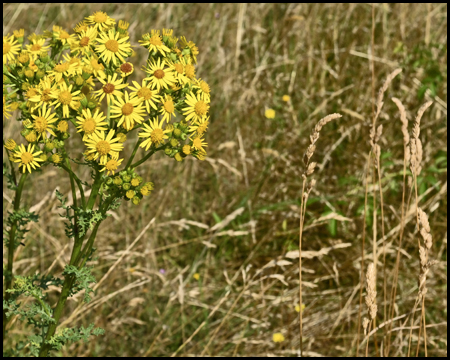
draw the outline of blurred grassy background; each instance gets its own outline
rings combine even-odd
[[[113,18],[129,21],[132,44],[152,29],[173,28],[175,33],[195,42],[200,51],[197,74],[211,85],[211,122],[207,136],[209,158],[203,162],[191,159],[180,164],[159,154],[139,169],[142,176],[155,182],[155,192],[137,207],[125,202],[102,226],[96,243],[98,259],[94,263],[94,274],[101,283],[91,304],[82,304],[80,296],[67,302],[76,315],[66,319],[66,326],[94,324],[107,330],[106,334],[87,343],[76,343],[60,353],[64,356],[141,356],[200,355],[207,345],[205,356],[291,356],[299,353],[298,320],[298,264],[296,260],[268,267],[250,282],[257,270],[297,248],[302,162],[312,128],[321,117],[337,111],[344,116],[323,128],[313,160],[320,164],[314,176],[318,181],[308,203],[303,250],[317,252],[304,260],[304,330],[307,355],[354,355],[359,301],[359,268],[364,200],[363,175],[369,149],[368,137],[372,114],[370,52],[372,6],[368,4],[58,4],[3,4],[3,35],[24,27],[26,36],[58,25],[70,30],[80,21],[100,9]],[[428,279],[427,324],[436,324],[427,329],[428,356],[445,356],[447,349],[447,50],[447,4],[376,4],[375,9],[375,87],[377,92],[388,73],[400,66],[404,69],[387,91],[380,121],[385,129],[381,141],[389,286],[396,257],[402,186],[403,147],[398,110],[389,98],[395,96],[404,103],[411,123],[419,106],[429,98],[435,101],[422,120],[421,138],[424,145],[424,169],[419,180],[421,204],[429,216],[434,241],[432,256],[440,261]],[[31,177],[25,203],[40,212],[40,223],[31,227],[26,247],[20,249],[15,269],[19,273],[45,272],[50,267],[59,274],[70,252],[54,194],[56,187],[69,196],[69,183],[56,169],[48,168]],[[418,255],[414,223],[408,222],[403,246],[396,315],[411,311],[417,291]],[[137,56],[131,59],[136,69],[133,80],[142,80],[145,49],[136,47]],[[4,123],[4,136],[19,140],[17,122]],[[232,214],[232,221],[216,231],[207,230]],[[4,184],[3,208],[8,210],[11,193]],[[286,341],[274,344],[272,334],[282,331]],[[266,119],[263,112],[270,107],[276,111],[276,119]],[[371,233],[368,229],[367,250],[371,249]],[[17,335],[25,335],[28,329],[18,327]],[[405,349],[397,346],[395,355],[404,354]],[[290,102],[283,102],[282,95],[290,95]]]

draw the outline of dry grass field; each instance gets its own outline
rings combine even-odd
[[[70,31],[80,20],[98,10],[130,23],[131,43],[136,46],[141,35],[153,29],[172,28],[199,46],[197,74],[211,85],[211,119],[207,138],[209,155],[204,162],[191,158],[180,164],[158,153],[140,169],[143,177],[152,179],[156,190],[137,207],[125,202],[99,229],[93,273],[98,281],[92,301],[85,305],[80,295],[70,299],[62,323],[66,326],[94,324],[106,330],[105,335],[65,347],[60,356],[299,356],[299,302],[299,219],[302,189],[303,158],[316,123],[330,113],[343,115],[322,128],[312,160],[318,164],[312,177],[318,181],[308,197],[302,240],[303,347],[305,356],[354,356],[364,338],[360,316],[368,317],[364,297],[360,300],[362,242],[364,237],[364,274],[372,257],[374,235],[379,253],[376,284],[378,309],[377,326],[387,319],[384,312],[393,304],[390,298],[401,231],[403,238],[399,258],[398,285],[394,309],[395,322],[378,330],[369,340],[369,356],[379,356],[387,347],[387,329],[391,330],[389,355],[406,356],[411,322],[404,323],[417,298],[420,267],[414,191],[406,185],[405,224],[401,227],[404,153],[401,117],[393,96],[403,103],[411,132],[418,109],[427,101],[434,101],[422,117],[420,137],[423,145],[422,171],[417,179],[418,202],[428,216],[433,242],[429,257],[437,262],[427,276],[426,313],[427,356],[447,355],[447,4],[437,4],[301,4],[3,4],[3,35],[24,27],[25,34],[40,33],[56,24]],[[30,175],[24,194],[25,204],[39,213],[40,222],[31,226],[25,246],[18,249],[15,272],[26,274],[51,271],[60,274],[70,254],[71,243],[66,239],[55,193],[56,188],[71,199],[70,182],[51,166]],[[372,181],[372,168],[367,169],[373,113],[377,94],[388,75],[398,68],[402,69],[386,90],[378,123],[383,125],[380,144],[380,180]],[[142,80],[146,49],[136,47],[136,56],[131,59],[137,69],[128,82]],[[20,139],[20,124],[13,120],[3,121],[4,138]],[[420,306],[413,320],[412,355],[416,355],[420,318]],[[3,211],[10,209],[12,192],[3,184]],[[14,335],[18,337],[28,334],[27,326],[15,326]],[[74,135],[70,139],[73,148],[83,144]],[[273,334],[281,333],[285,341],[273,342]],[[425,356],[422,334],[418,356]],[[268,109],[275,110],[274,118],[265,117]],[[49,289],[49,299],[56,298],[55,290]],[[365,343],[358,350],[364,356]],[[366,185],[368,192],[364,219]],[[82,177],[89,180],[88,169]]]

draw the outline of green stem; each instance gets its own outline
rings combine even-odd
[[[61,163],[60,166],[69,173],[69,176],[72,176],[76,183],[80,192],[81,202],[82,202],[82,206],[85,210],[86,206],[86,198],[85,200],[84,192],[81,181],[75,174],[72,170],[69,162],[67,167]]]
[[[75,244],[79,243],[79,237],[78,232],[76,229],[78,225],[78,222],[76,210],[78,208],[77,203],[75,184],[73,176],[73,172],[71,170],[69,171],[68,171],[70,179],[72,195],[73,199],[73,205],[74,221],[73,225],[75,230],[74,233]],[[68,167],[70,168],[70,160],[66,157],[66,162]]]
[[[143,140],[138,140],[128,161],[124,170],[127,170],[130,166],[132,162],[140,144],[141,144]]]
[[[168,145],[166,144],[158,148],[154,149],[151,151],[140,160],[137,162],[131,165],[130,168],[132,169],[138,166],[144,162],[157,151],[165,149],[165,147]]]
[[[99,172],[96,168],[95,171],[96,173],[95,178],[90,195],[86,207],[87,210],[92,210],[93,207],[95,203],[98,193],[101,183],[101,177]]]
[[[7,271],[4,273],[5,277],[5,292],[4,299],[7,303],[11,296],[11,295],[7,290],[12,288],[13,270],[15,236],[17,228],[17,219],[12,224],[9,232],[8,255]],[[16,191],[14,202],[14,212],[19,211],[21,197],[24,184],[27,177],[28,173],[24,172],[21,177]],[[6,327],[9,320],[6,315],[7,310],[5,308],[3,311],[3,341],[5,340],[6,332]]]

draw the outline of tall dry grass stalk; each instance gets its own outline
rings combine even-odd
[[[368,267],[366,275],[366,292],[367,292],[365,300],[367,307],[368,311],[369,319],[365,318],[363,322],[364,331],[365,337],[370,332],[370,328],[373,323],[375,328],[375,320],[378,308],[376,304],[376,294],[377,296],[376,287],[376,267],[372,262]],[[367,338],[366,347],[366,358],[368,355],[368,344],[369,342]]]
[[[337,113],[336,113],[328,115],[320,120],[316,125],[310,137],[310,143],[303,157],[303,161],[305,166],[305,169],[302,175],[302,188],[300,212],[299,250],[299,305],[301,310],[302,304],[302,237],[304,221],[304,217],[306,212],[307,199],[314,186],[317,180],[313,179],[306,185],[308,177],[312,175],[317,164],[316,162],[309,162],[314,153],[316,148],[316,143],[319,138],[321,129],[328,123],[333,120],[343,116]],[[303,357],[303,321],[302,312],[300,309],[299,314],[300,345],[300,353]]]
[[[368,175],[371,168],[371,164],[370,159],[372,159],[372,182],[378,184],[381,212],[381,226],[383,242],[383,269],[384,309],[385,320],[386,318],[386,307],[387,303],[386,294],[386,270],[385,247],[384,204],[383,199],[381,179],[381,168],[380,159],[381,149],[378,143],[383,131],[383,125],[376,126],[377,122],[384,104],[383,99],[386,91],[394,78],[401,73],[402,69],[398,68],[388,75],[383,85],[379,91],[375,105],[376,109],[374,113],[372,124],[369,134],[369,141],[371,148],[368,158],[368,164],[364,178],[366,182],[365,189],[365,198],[363,228],[362,250],[361,254],[361,286],[362,283],[364,268],[364,256],[366,215],[367,211],[368,183]],[[376,188],[374,185],[373,190],[373,237],[372,241],[373,261],[375,265],[375,283],[377,276],[376,265],[378,261],[377,238],[377,205],[376,201],[377,197]],[[360,288],[360,305],[358,315],[358,330],[356,356],[359,356],[359,346],[362,303],[362,285]],[[376,327],[376,320],[374,320],[374,327]],[[375,346],[377,349],[376,341]]]
[[[391,291],[390,304],[388,314],[389,320],[392,320],[394,316],[398,278],[400,262],[400,255],[404,231],[405,213],[405,204],[406,182],[406,167],[410,160],[410,151],[409,147],[410,137],[408,131],[408,122],[405,108],[400,100],[394,97],[392,100],[398,107],[400,114],[400,119],[402,124],[401,129],[403,136],[404,153],[403,164],[402,197],[400,226],[398,247],[394,272],[393,282]],[[390,321],[387,327],[387,333],[388,335],[386,349],[386,356],[389,356],[390,347],[391,333],[390,331],[392,327],[393,321]]]

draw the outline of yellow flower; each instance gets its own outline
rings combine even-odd
[[[58,63],[51,71],[48,71],[48,76],[54,76],[55,82],[58,83],[60,82],[63,76],[68,77],[69,77],[75,74],[77,65],[66,62],[61,61],[59,65]]]
[[[64,46],[67,43],[71,44],[72,43],[76,40],[76,35],[72,34],[69,35],[65,30],[61,29],[58,29],[60,30],[54,32],[55,39],[61,41]]]
[[[72,92],[73,83],[68,87],[66,83],[62,82],[60,85],[59,89],[56,94],[51,94],[50,96],[56,99],[52,104],[52,106],[56,104],[55,109],[62,105],[63,113],[63,117],[69,117],[69,106],[75,109],[79,109],[76,102],[80,100],[80,95],[79,95],[81,91],[79,90]]]
[[[81,140],[86,141],[89,136],[95,133],[99,134],[99,132],[107,130],[108,125],[106,121],[105,122],[106,116],[101,116],[104,114],[98,108],[93,116],[90,109],[83,109],[82,116],[78,116],[77,119],[78,119],[77,124],[78,132],[84,132],[83,139]]]
[[[206,118],[202,119],[197,123],[191,126],[189,126],[189,132],[196,132],[200,138],[206,131],[209,124],[209,116]]]
[[[126,77],[130,75],[134,72],[134,67],[132,63],[126,62],[122,64],[121,64],[117,70],[117,72],[123,77],[121,78]]]
[[[265,116],[266,118],[271,119],[275,118],[275,110],[268,108],[265,112]]]
[[[118,167],[122,163],[123,159],[118,160],[112,159],[110,159],[100,171],[101,172],[106,170],[106,175],[108,176],[112,174],[113,176]]]
[[[203,149],[204,145],[206,148],[207,144],[200,136],[199,136],[194,139],[193,140],[192,147],[197,150],[205,150]]]
[[[158,118],[156,118],[152,121],[154,122],[150,121],[150,126],[144,123],[143,126],[143,131],[140,132],[138,136],[142,138],[148,138],[140,144],[140,147],[145,148],[146,152],[154,143],[157,146],[169,137],[166,134],[169,130],[163,130],[162,127],[163,120],[160,122],[158,122]]]
[[[167,124],[171,119],[172,114],[175,118],[176,117],[175,113],[175,109],[172,97],[167,95],[166,94],[164,98],[161,102],[163,103],[162,104],[160,111],[161,115],[163,115],[162,120],[162,121],[167,120]]]
[[[186,64],[185,69],[185,74],[187,78],[193,80],[195,77],[195,67],[191,64]]]
[[[210,87],[204,80],[200,79],[198,79],[193,87],[199,89],[197,93],[198,94],[200,99],[208,103],[210,102]]]
[[[200,274],[199,273],[195,273],[194,275],[193,273],[193,278],[198,281],[200,278]]]
[[[38,135],[37,140],[42,136],[45,140],[47,137],[47,131],[54,136],[56,136],[53,130],[55,128],[53,123],[57,121],[56,114],[50,112],[52,111],[50,105],[47,109],[47,104],[44,104],[38,111],[38,115],[31,115],[34,119],[33,123],[30,126],[36,131]]]
[[[189,155],[191,152],[191,146],[187,144],[183,146],[182,150],[184,154]]]
[[[14,36],[3,36],[3,63],[5,64],[9,61],[13,61],[16,54],[17,56],[20,49],[21,49],[21,45],[16,43],[18,43],[18,41],[14,39]]]
[[[98,79],[105,85],[101,89],[95,92],[96,95],[99,96],[99,103],[106,95],[108,104],[109,104],[114,100],[114,96],[117,97],[123,97],[123,93],[119,90],[126,88],[129,84],[122,84],[122,78],[116,79],[118,75],[116,73],[113,75],[108,75],[108,79]]]
[[[9,105],[8,103],[7,105],[5,96],[3,96],[3,116],[8,119],[11,117],[10,111],[11,111],[10,103]]]
[[[17,145],[15,141],[13,139],[9,138],[10,139],[7,139],[4,146],[5,146],[5,148],[11,151],[14,150]]]
[[[184,36],[182,36],[181,35],[180,40],[181,45],[183,48],[188,47],[190,51],[190,55],[192,60],[194,64],[197,64],[197,59],[196,57],[199,53],[197,46],[191,41],[188,42]]]
[[[88,25],[83,21],[82,21],[80,22],[79,22],[73,30],[75,31],[73,32],[79,33],[83,31],[86,31],[88,29]]]
[[[286,102],[289,102],[290,98],[290,96],[288,95],[283,95],[282,100]]]
[[[130,199],[132,199],[136,194],[134,190],[128,190],[126,193],[126,197]]]
[[[60,154],[56,153],[51,156],[51,161],[56,164],[60,163],[62,162],[62,158]]]
[[[201,119],[205,118],[210,106],[204,101],[200,99],[197,95],[192,93],[186,95],[185,103],[189,106],[183,109],[183,113],[186,117],[186,121],[192,120],[194,123],[198,123]]]
[[[137,186],[141,183],[140,182],[139,178],[135,178],[131,180],[131,185],[136,187]]]
[[[139,40],[142,46],[146,47],[149,51],[150,53],[154,51],[155,53],[159,52],[164,56],[166,56],[166,52],[170,54],[170,49],[165,46],[159,34],[153,33],[152,35],[148,34],[143,35],[143,40]]]
[[[295,310],[296,312],[300,312],[300,307],[297,303],[297,305],[295,305]],[[305,308],[305,304],[302,304],[301,309],[302,313]]]
[[[128,87],[133,91],[131,94],[136,96],[145,104],[147,112],[150,113],[150,106],[156,110],[157,110],[157,105],[156,107],[155,102],[158,102],[161,97],[161,96],[157,95],[157,91],[151,89],[149,84],[146,83],[145,80],[142,80],[142,86],[138,83],[135,81],[133,81],[133,85],[136,87]]]
[[[33,38],[30,40],[33,44],[26,45],[28,52],[33,60],[36,60],[42,51],[48,51],[50,48],[50,46],[44,46],[44,45],[46,41],[45,39],[37,38]]]
[[[35,131],[33,129],[29,134],[25,136],[25,139],[30,143],[32,143],[36,141],[37,140],[37,136]]]
[[[149,80],[154,90],[155,87],[158,91],[162,88],[168,89],[168,85],[171,85],[176,82],[173,72],[171,68],[164,69],[166,64],[164,59],[162,63],[159,57],[157,62],[149,62],[148,64],[149,68],[145,68],[145,70],[150,76],[143,80]]]
[[[119,38],[119,33],[114,34],[113,30],[109,30],[108,34],[104,33],[100,35],[97,39],[98,44],[96,47],[96,51],[100,53],[100,57],[102,57],[105,62],[108,63],[112,61],[115,66],[116,63],[116,58],[118,58],[121,62],[125,62],[124,57],[128,57],[131,50],[131,45],[127,42],[129,39],[128,35],[120,39]]]
[[[285,339],[284,335],[281,333],[274,333],[272,339],[274,340],[272,341],[276,343],[280,342],[283,342]]]
[[[100,79],[102,79],[106,77],[106,75],[104,71],[105,69],[103,65],[104,64],[99,63],[97,57],[96,59],[93,55],[91,58],[84,58],[83,60],[86,65],[90,68],[91,73],[96,77]]]
[[[104,31],[109,28],[115,25],[115,19],[109,17],[106,13],[101,11],[98,11],[93,13],[94,14],[86,18],[86,23],[92,25],[99,31]]]
[[[108,162],[107,155],[111,155],[111,151],[119,152],[123,149],[123,145],[119,143],[117,138],[113,139],[115,131],[111,129],[105,138],[105,132],[95,133],[90,136],[85,142],[88,149],[87,154],[94,154],[93,160],[100,158],[100,164],[104,165]]]
[[[52,99],[51,94],[56,94],[57,88],[56,90],[56,85],[54,85],[49,77],[44,77],[40,82],[36,94],[29,98],[30,102],[34,103],[34,107],[32,108],[41,107],[45,104],[50,105]]]
[[[57,128],[57,130],[63,133],[66,133],[68,130],[68,125],[67,121],[63,120],[62,120],[58,123]]]
[[[78,33],[79,40],[72,45],[71,48],[72,52],[79,52],[83,54],[85,54],[93,49],[98,34],[97,30],[93,27],[87,27],[86,30],[81,30],[79,34]]]
[[[120,126],[123,122],[125,130],[131,130],[134,126],[134,122],[142,123],[144,120],[143,116],[144,114],[144,109],[141,101],[138,97],[129,96],[128,92],[125,92],[125,95],[124,99],[118,97],[114,102],[111,108],[111,118],[119,118],[117,126]]]
[[[175,78],[181,86],[184,86],[185,84],[190,82],[190,80],[186,77],[185,73],[185,69],[186,63],[183,57],[178,60],[181,62],[174,63],[170,63],[170,66],[173,72]]]
[[[39,156],[43,152],[39,150],[34,152],[35,145],[29,144],[26,150],[24,144],[21,144],[14,154],[15,159],[12,161],[19,163],[19,169],[22,165],[24,174],[27,169],[31,174],[31,168],[35,169],[41,166],[37,163],[43,161]]]

